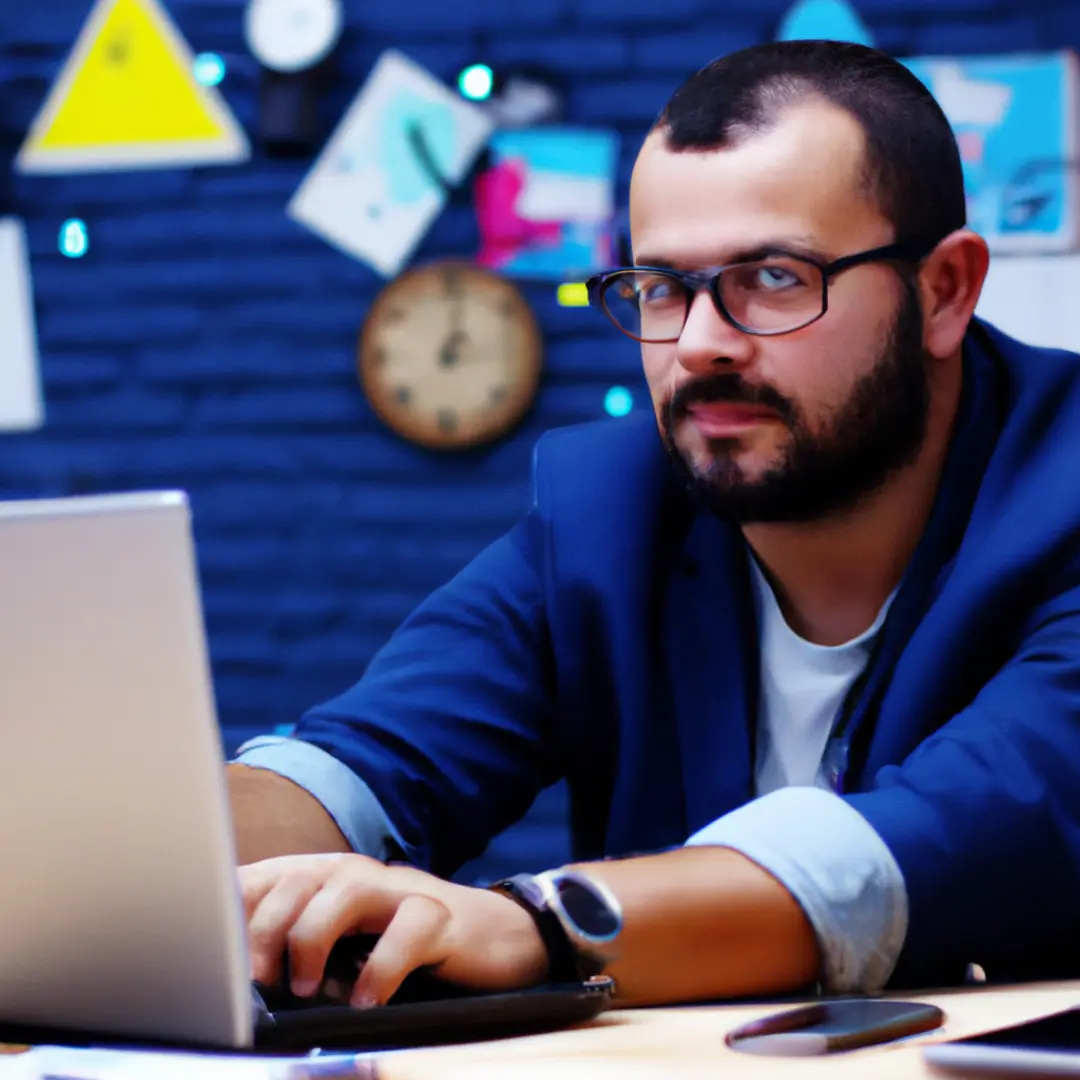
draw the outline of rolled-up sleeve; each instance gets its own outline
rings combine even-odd
[[[758,798],[699,830],[687,841],[688,845],[717,845],[737,850],[779,880],[803,908],[816,933],[822,958],[821,980],[828,993],[877,992],[888,982],[899,957],[907,933],[908,907],[905,883],[900,867],[882,839],[862,815],[837,794],[815,787],[787,787]]]
[[[321,748],[294,738],[275,736],[261,736],[248,741],[237,750],[234,763],[264,769],[277,773],[301,787],[319,801],[338,826],[353,850],[385,861],[391,854],[391,844],[401,846],[401,842],[377,798],[366,783],[347,766]]]

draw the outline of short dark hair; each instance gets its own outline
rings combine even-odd
[[[859,122],[866,136],[865,181],[884,215],[893,223],[898,240],[933,243],[966,224],[966,206],[961,161],[956,139],[947,118],[929,90],[907,67],[881,51],[853,43],[821,40],[795,40],[753,46],[719,58],[691,76],[666,104],[654,127],[664,132],[668,146],[677,151],[723,149],[772,126],[786,107],[815,96],[847,111]]]

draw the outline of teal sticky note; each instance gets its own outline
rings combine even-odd
[[[798,0],[789,10],[782,20],[776,36],[776,40],[797,40],[820,39],[851,42],[869,46],[875,45],[873,35],[852,6],[844,0]]]

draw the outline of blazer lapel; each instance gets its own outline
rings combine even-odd
[[[702,511],[695,515],[672,571],[663,610],[663,641],[667,650],[665,663],[681,760],[688,835],[753,797],[753,732],[758,676],[757,637],[744,543],[738,531]]]

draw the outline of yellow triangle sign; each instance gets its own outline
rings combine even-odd
[[[249,142],[216,88],[201,85],[193,75],[193,54],[158,0],[97,0],[59,77],[36,119],[14,163],[21,173],[61,173],[238,162],[250,157]]]

